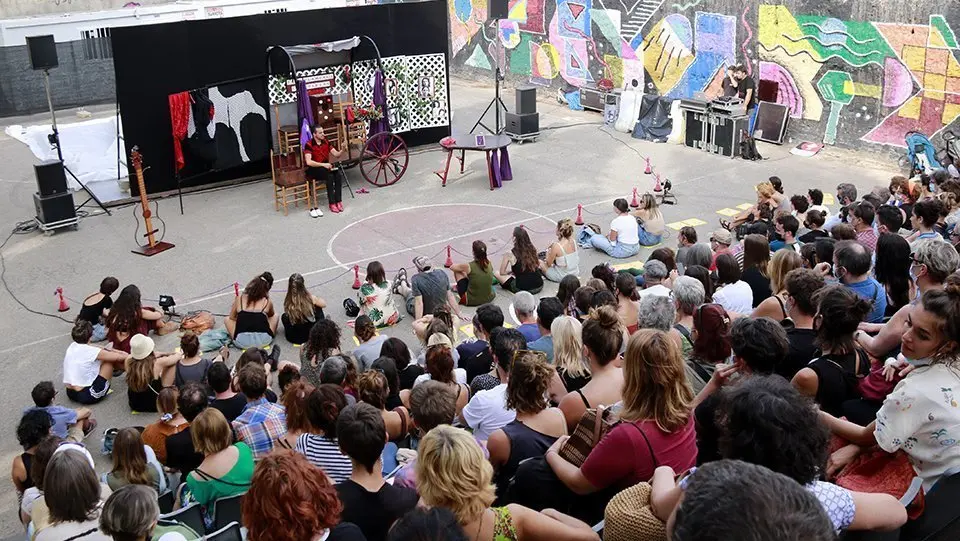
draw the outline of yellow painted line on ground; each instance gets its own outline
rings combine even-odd
[[[643,262],[638,260],[638,261],[617,264],[615,265],[611,265],[612,268],[618,272],[624,270],[632,268],[640,269],[643,268],[644,264]]]
[[[459,327],[460,332],[466,336],[471,339],[476,339],[475,335],[473,331],[473,324],[467,324]],[[509,328],[514,328],[514,325],[506,321],[502,327]]]
[[[685,226],[696,227],[708,224],[708,223],[697,218],[692,218],[681,222]]]
[[[833,205],[835,204],[835,200],[834,195],[828,192],[823,194],[823,204],[826,205]]]
[[[745,203],[738,205],[735,207],[741,210],[747,210],[753,207],[753,204],[749,203]]]
[[[667,224],[665,225],[668,227],[675,230],[679,230],[686,225],[685,221],[677,221],[679,222],[675,222]]]
[[[716,213],[724,216],[731,217],[736,215],[740,213],[737,209],[725,208],[724,208],[717,211],[716,212]]]

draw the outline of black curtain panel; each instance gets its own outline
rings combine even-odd
[[[173,141],[168,95],[180,92],[199,91],[215,102],[222,97],[228,110],[225,123],[216,111],[210,121],[214,132],[187,138],[182,146],[186,165],[179,173],[186,187],[269,173],[270,118],[272,114],[266,99],[266,49],[271,45],[309,44],[366,35],[375,40],[383,57],[440,53],[447,56],[447,78],[449,73],[447,0],[429,0],[421,2],[401,3],[316,10],[116,28],[111,31],[118,100],[122,118],[126,151],[138,145],[146,165],[152,166],[145,175],[148,194],[176,189]],[[435,143],[449,134],[449,126],[410,131],[400,134],[410,147]],[[364,43],[355,51],[354,60],[374,58],[372,47]],[[252,103],[262,106],[267,115],[261,116]],[[136,186],[132,186],[133,195],[139,195]]]

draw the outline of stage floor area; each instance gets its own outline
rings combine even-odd
[[[149,259],[133,254],[136,206],[113,209],[113,216],[95,215],[82,220],[78,229],[48,236],[38,233],[12,236],[3,249],[6,282],[24,304],[33,309],[56,313],[55,289],[60,286],[71,300],[67,320],[76,316],[79,300],[96,289],[103,276],[115,275],[122,285],[137,283],[147,300],[163,294],[175,296],[180,313],[201,308],[222,314],[230,308],[234,281],[242,285],[262,270],[270,270],[276,278],[274,290],[285,290],[288,275],[302,273],[313,293],[327,300],[329,316],[342,325],[345,351],[353,348],[351,331],[341,305],[345,297],[355,298],[352,268],[378,258],[389,271],[411,266],[414,255],[432,256],[436,265],[443,265],[449,244],[455,261],[464,261],[473,239],[485,240],[495,265],[508,248],[512,227],[525,226],[540,250],[552,239],[556,219],[575,216],[578,203],[584,205],[584,219],[606,229],[613,216],[611,200],[653,189],[653,176],[644,175],[640,155],[650,156],[653,166],[672,181],[679,204],[662,208],[671,230],[663,245],[676,247],[676,229],[693,224],[704,243],[724,213],[755,200],[754,185],[772,175],[781,176],[788,196],[816,187],[832,195],[839,182],[854,182],[862,190],[886,183],[897,167],[892,162],[887,169],[855,168],[826,152],[810,159],[791,156],[789,148],[762,144],[759,152],[769,159],[759,162],[733,160],[678,146],[641,142],[602,126],[600,113],[574,112],[556,103],[545,90],[538,104],[542,132],[537,141],[509,147],[514,179],[497,191],[489,192],[483,153],[467,153],[465,175],[451,174],[444,189],[435,173],[446,156],[435,147],[412,149],[409,168],[399,184],[379,189],[366,183],[355,169],[348,172],[354,191],[365,187],[370,193],[343,196],[345,212],[312,220],[305,211],[275,212],[270,180],[184,196],[184,215],[175,198],[160,200],[159,213],[166,223],[166,237],[176,248]],[[0,463],[7,467],[19,450],[13,433],[22,408],[31,405],[29,390],[40,379],[50,379],[62,392],[62,359],[72,325],[54,318],[30,314],[0,288],[0,381],[6,382],[0,397],[0,423],[7,437],[0,439]],[[17,221],[33,218],[33,156],[23,144],[0,134],[0,215],[6,219],[4,238]],[[494,94],[491,86],[454,79],[450,82],[455,131],[467,132]],[[103,429],[156,422],[155,414],[132,415],[127,408],[126,385],[120,377],[110,398],[93,408],[100,427],[87,443],[98,450]],[[8,476],[1,476],[0,491],[0,539],[21,532],[13,510],[18,502]],[[416,348],[408,316],[396,327],[382,331]],[[594,265],[610,259],[598,252],[584,251],[581,256],[582,280]],[[157,339],[158,351],[172,351],[178,339],[176,335]],[[299,351],[281,339],[282,359],[297,360]],[[512,296],[498,291],[496,302],[507,312]],[[645,260],[652,249],[645,249],[636,257],[619,263]],[[108,460],[97,455],[98,472],[107,471]],[[271,295],[276,308],[282,309],[283,292]],[[548,283],[542,295],[555,295],[557,285]],[[104,106],[94,114],[112,114],[112,106]],[[57,402],[69,404],[61,391]],[[240,355],[233,349],[231,365]]]

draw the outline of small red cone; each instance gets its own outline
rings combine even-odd
[[[577,216],[575,222],[576,225],[583,225],[584,223],[582,216],[582,204],[578,204],[577,211]]]
[[[240,291],[239,282],[236,282],[232,285],[234,285],[235,292],[235,296],[239,297],[240,295]]]
[[[632,196],[632,200],[630,204],[630,207],[634,208],[638,208],[639,206],[638,195],[638,191],[636,187],[634,187],[633,190]]]
[[[652,174],[653,172],[649,158],[645,158],[645,167],[644,174]]]
[[[662,192],[663,190],[661,183],[660,176],[661,175],[657,174],[655,176],[655,181],[654,192]]]
[[[55,295],[58,296],[59,300],[58,312],[66,312],[70,310],[69,306],[66,301],[63,295],[63,291],[62,287],[58,287],[55,292]]]
[[[355,279],[353,283],[352,288],[356,290],[360,289],[361,285],[361,283],[359,277],[359,267],[360,266],[356,265],[354,267]]]
[[[446,258],[444,265],[445,268],[450,268],[453,264],[451,253],[451,247],[449,244],[446,248],[447,255]]]

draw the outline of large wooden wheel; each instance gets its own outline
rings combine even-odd
[[[398,182],[408,167],[409,155],[407,147],[403,139],[393,133],[381,132],[368,139],[365,144],[360,162],[361,173],[366,180],[372,184],[379,187],[388,186]]]

